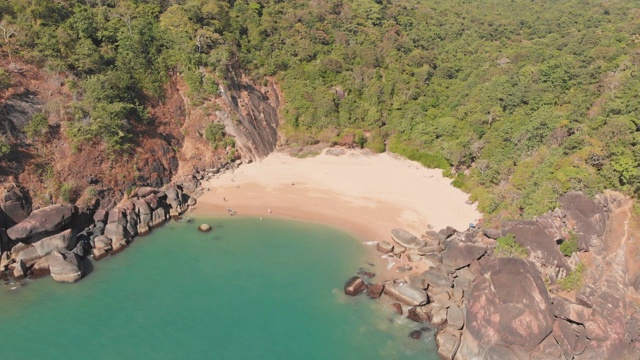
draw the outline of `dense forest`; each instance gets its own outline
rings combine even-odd
[[[239,69],[257,83],[270,76],[279,83],[285,95],[282,130],[291,144],[305,145],[319,141],[332,142],[349,134],[357,144],[378,151],[391,150],[434,167],[439,167],[478,202],[481,210],[488,214],[531,217],[554,207],[557,195],[570,190],[582,190],[592,194],[609,187],[635,196],[640,195],[640,73],[640,9],[630,0],[597,1],[593,0],[473,0],[255,0],[11,0],[0,3],[0,44],[3,57],[24,59],[53,73],[67,72],[75,103],[63,129],[73,143],[101,139],[113,152],[128,152],[135,122],[150,123],[146,104],[162,98],[164,86],[172,76],[179,76],[188,84],[192,105],[218,95],[231,73]],[[7,73],[0,68],[0,89],[11,85]],[[42,119],[35,117],[27,130],[37,135]],[[7,152],[8,142],[0,140],[0,156]]]

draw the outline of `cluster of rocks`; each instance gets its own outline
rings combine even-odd
[[[56,204],[32,211],[31,202],[26,191],[15,185],[5,188],[0,204],[0,273],[5,279],[11,277],[17,281],[29,276],[36,278],[50,274],[55,281],[69,283],[78,281],[84,275],[83,258],[91,254],[94,260],[100,260],[110,254],[115,254],[125,249],[134,237],[148,234],[152,229],[161,225],[171,218],[177,218],[191,206],[195,205],[196,199],[184,192],[185,185],[169,185],[159,189],[147,187],[140,188],[130,196],[128,200],[109,210],[88,211],[79,209],[73,204]],[[194,177],[187,184],[195,189],[199,187],[199,181]]]
[[[401,229],[393,229],[390,242],[384,241],[377,243],[378,251],[399,260],[397,270],[402,273],[402,278],[380,283],[360,274],[350,279],[345,286],[345,293],[352,296],[365,293],[372,298],[384,297],[391,301],[395,311],[420,324],[420,329],[425,329],[424,324],[436,329],[435,338],[439,354],[444,359],[619,359],[639,354],[640,326],[640,311],[625,301],[635,282],[628,282],[623,248],[614,251],[602,249],[610,209],[615,206],[611,197],[602,196],[594,200],[578,192],[566,194],[559,199],[562,207],[533,220],[504,221],[499,229],[476,228],[458,232],[451,228],[427,232],[419,238]],[[586,275],[583,286],[574,294],[552,296],[554,283],[573,271],[577,257],[565,257],[557,248],[573,234],[577,235],[581,251],[593,251],[597,261],[599,254],[611,266],[595,280]],[[527,259],[501,257],[495,253],[496,239],[507,234],[514,234],[516,242],[528,250]],[[428,270],[420,272],[412,271],[419,264]],[[417,329],[409,336],[420,338]],[[640,273],[634,278],[640,284]]]

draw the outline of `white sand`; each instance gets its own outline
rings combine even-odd
[[[260,216],[266,218],[274,216],[321,222],[341,227],[354,232],[365,240],[388,240],[391,228],[402,227],[420,237],[431,223],[435,231],[450,225],[461,231],[466,229],[470,222],[476,222],[480,217],[475,206],[466,204],[469,196],[450,184],[452,180],[442,177],[441,170],[427,169],[418,163],[387,153],[373,155],[362,151],[344,150],[344,154],[339,156],[329,155],[326,149],[320,156],[301,159],[281,153],[273,153],[261,161],[243,165],[234,171],[221,174],[203,186],[210,188],[199,200],[198,211],[227,214],[227,208],[232,208],[240,215]]]

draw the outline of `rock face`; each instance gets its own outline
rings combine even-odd
[[[515,349],[519,348],[531,351],[552,332],[554,319],[551,309],[551,303],[542,278],[532,263],[525,260],[510,258],[491,259],[487,264],[485,275],[475,278],[472,284],[467,303],[466,325],[463,334],[463,346],[460,351],[463,358],[485,358],[491,353],[493,348],[497,346]]]
[[[53,251],[47,258],[52,278],[57,282],[72,283],[77,281],[82,277],[83,273],[82,264],[75,254],[67,250]]]
[[[33,237],[53,232],[60,229],[65,225],[70,222],[75,212],[75,207],[70,204],[58,205],[53,205],[34,211],[24,220],[7,230],[7,235],[14,240],[24,240]]]
[[[392,239],[398,244],[406,248],[413,249],[417,249],[424,246],[424,241],[420,240],[415,236],[403,229],[395,228],[391,232]]]
[[[607,218],[607,214],[603,205],[580,192],[571,192],[561,196],[558,200],[562,207],[562,209],[566,215],[567,221],[570,227],[574,228],[578,237],[580,250],[588,250],[591,244],[598,243],[603,236],[606,228]]]
[[[519,220],[515,221],[507,221],[502,224],[502,235],[512,234],[515,235],[515,241],[529,250],[529,258],[538,260],[543,264],[561,269],[568,273],[572,270],[569,264],[560,251],[556,242],[542,227],[539,223],[533,220]]]

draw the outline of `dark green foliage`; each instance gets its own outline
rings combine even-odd
[[[574,253],[578,252],[578,240],[577,236],[573,233],[571,233],[570,238],[566,240],[561,243],[559,247],[560,250],[563,255],[569,257]]]
[[[37,113],[33,115],[31,120],[24,129],[25,132],[29,138],[33,140],[41,137],[45,135],[48,129],[48,121],[46,115],[42,113]]]
[[[566,276],[566,277],[559,280],[558,283],[560,287],[563,291],[573,291],[578,289],[582,287],[583,281],[584,273],[586,269],[583,263],[578,263],[575,269]]]
[[[232,138],[228,137],[225,131],[224,125],[217,123],[212,122],[205,127],[205,132],[204,136],[206,140],[210,143],[213,149],[224,148],[228,146],[234,146],[234,141]]]
[[[132,130],[148,121],[145,108],[151,100],[160,99],[169,74],[180,74],[188,84],[191,103],[198,105],[218,95],[218,84],[227,83],[239,70],[259,83],[266,76],[274,76],[286,95],[283,132],[292,139],[303,139],[300,144],[321,141],[328,128],[340,135],[350,128],[357,144],[382,152],[387,147],[427,166],[443,168],[489,214],[531,217],[553,208],[558,194],[575,189],[593,193],[609,187],[640,196],[640,84],[636,4],[630,0],[498,1],[433,0],[426,3],[414,0],[382,1],[363,0],[279,1],[268,0],[98,1],[13,0],[0,10],[4,25],[16,28],[16,34],[5,41],[2,48],[56,71],[69,71],[77,77],[75,119],[65,128],[76,142],[101,139],[114,151],[126,151],[133,143]]]

